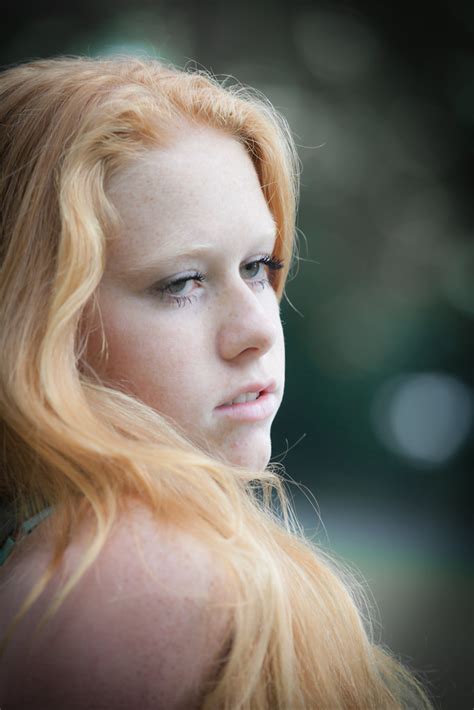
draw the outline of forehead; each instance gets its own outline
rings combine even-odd
[[[170,146],[149,151],[113,176],[108,186],[108,194],[121,216],[122,228],[110,243],[109,256],[120,267],[122,261],[148,256],[151,250],[172,248],[176,250],[189,248],[190,244],[226,242],[242,238],[246,235],[275,234],[275,225],[261,189],[254,165],[244,146],[234,138],[220,131],[205,127],[190,127],[188,131],[181,133]]]

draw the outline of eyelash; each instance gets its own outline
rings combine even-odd
[[[170,293],[170,289],[174,286],[185,283],[192,280],[201,283],[206,279],[205,275],[196,271],[174,280],[167,283],[163,286],[153,289],[159,292],[162,297],[167,297],[178,307],[183,307],[190,303],[194,300],[192,296],[181,296]],[[284,267],[284,261],[270,255],[266,255],[258,259],[246,263],[242,266],[247,267],[262,264],[266,266],[269,272],[267,278],[255,280],[250,279],[252,287],[266,288],[267,285],[273,284],[275,272]]]
[[[269,255],[265,255],[258,259],[244,264],[244,267],[251,266],[258,264],[262,264],[267,267],[268,270],[266,278],[255,281],[252,281],[252,285],[261,286],[262,289],[269,285],[273,285],[276,271],[282,269],[284,265],[283,261],[275,257]]]

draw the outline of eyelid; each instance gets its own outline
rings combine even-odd
[[[247,273],[242,273],[242,278],[247,282],[250,287],[254,288],[258,286],[263,288],[267,285],[271,286],[275,291],[278,284],[277,272],[284,267],[284,261],[275,255],[265,254],[245,262],[240,268],[242,271],[251,267]],[[256,266],[257,268],[257,273],[250,273]]]
[[[157,282],[154,282],[147,290],[153,293],[157,291],[163,292],[164,291],[171,286],[175,284],[183,283],[189,280],[193,280],[201,282],[205,280],[206,276],[198,271],[194,270],[189,272],[179,273]]]
[[[276,271],[282,269],[284,266],[284,261],[275,255],[267,253],[262,255],[251,258],[245,261],[241,265],[241,267],[245,266],[250,264],[261,263],[267,266],[272,271]]]
[[[207,278],[205,274],[196,270],[179,273],[153,284],[146,290],[152,295],[159,294],[162,299],[178,305],[184,305],[191,302],[197,294],[187,294],[181,295],[179,292],[175,294],[170,289],[175,285],[185,284],[188,282],[202,283]],[[284,262],[275,255],[267,253],[252,257],[240,263],[239,270],[250,265],[261,264],[267,268],[266,274],[262,274],[249,276],[246,280],[250,283],[255,284],[270,284],[274,286],[276,272],[284,267]]]
[[[181,273],[179,272],[171,276],[157,282],[155,282],[150,286],[150,290],[154,291],[163,289],[176,283],[183,282],[187,280],[192,279],[202,282],[207,278],[205,274],[197,270],[190,270]],[[256,255],[245,260],[239,265],[242,267],[254,263],[263,263],[267,265],[272,269],[277,270],[283,268],[284,262],[276,256],[269,253]]]

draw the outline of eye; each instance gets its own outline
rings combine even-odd
[[[263,262],[259,261],[256,261],[245,264],[242,268],[245,278],[255,278],[258,276],[262,276],[265,272],[265,268]]]
[[[192,290],[194,283],[194,279],[189,277],[184,279],[180,279],[169,284],[165,288],[166,292],[173,296],[176,295],[182,296],[183,295],[188,295]]]
[[[181,307],[194,300],[196,288],[206,277],[199,272],[193,272],[188,274],[172,279],[164,283],[155,285],[149,290],[153,294],[158,293],[163,300]]]
[[[241,271],[243,278],[250,281],[252,285],[257,285],[264,288],[268,283],[273,283],[275,272],[283,268],[284,262],[277,258],[269,255],[265,255],[257,259],[246,263],[241,266]]]

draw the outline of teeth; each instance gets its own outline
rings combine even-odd
[[[230,402],[225,404],[230,404],[230,405],[239,403],[243,403],[256,400],[258,398],[259,394],[258,392],[252,392],[248,393],[245,393],[240,395],[236,398]]]

